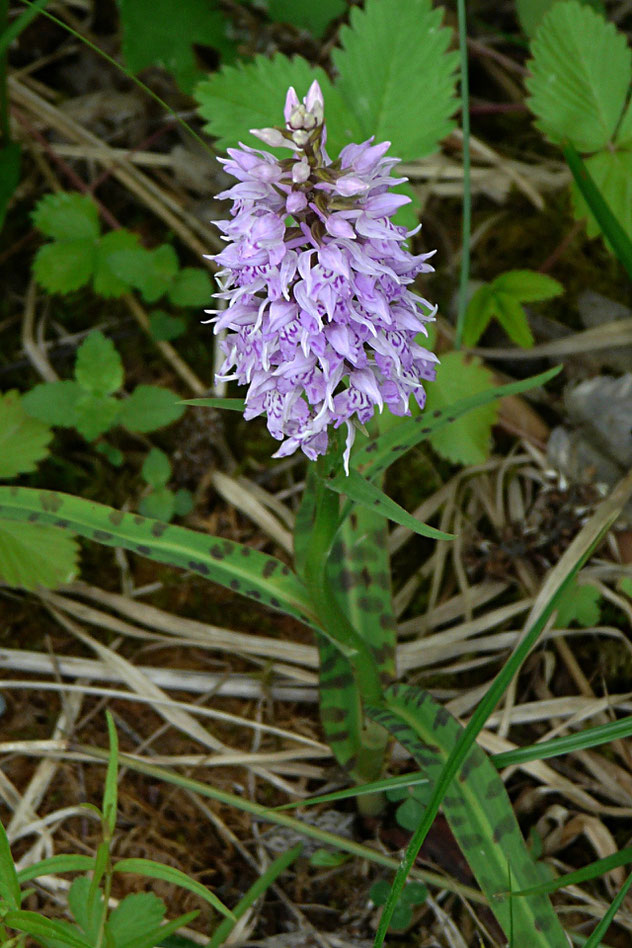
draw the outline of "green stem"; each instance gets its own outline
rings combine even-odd
[[[470,133],[468,67],[466,19],[465,0],[457,0],[461,82],[461,104],[463,171],[462,249],[457,323],[455,341],[455,349],[461,348],[467,304],[470,262],[471,206],[470,171]]]

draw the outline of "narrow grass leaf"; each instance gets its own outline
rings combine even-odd
[[[110,754],[106,774],[103,797],[103,815],[109,829],[110,837],[114,833],[117,815],[117,790],[119,749],[117,732],[111,712],[106,709],[106,717],[110,748]]]
[[[234,919],[234,915],[213,892],[177,868],[159,863],[152,860],[141,858],[122,859],[113,865],[113,872],[135,873],[150,878],[158,879],[181,887],[197,895],[226,917]]]
[[[543,760],[553,757],[584,750],[627,737],[632,736],[632,715],[624,719],[606,724],[588,728],[579,733],[563,736],[529,746],[494,755],[492,759],[495,765],[499,768],[536,760]]]
[[[24,868],[17,874],[20,884],[24,883],[44,875],[68,872],[87,872],[94,868],[94,857],[74,854],[63,854],[42,860],[31,866]]]
[[[512,896],[528,896],[541,893],[549,893],[571,885],[576,885],[602,876],[616,868],[632,863],[632,847],[627,847],[617,852],[593,862],[579,870],[565,874],[538,885],[512,892]]]
[[[632,885],[632,874],[630,874],[621,889],[608,908],[604,916],[584,944],[584,948],[599,948],[601,939],[606,933],[617,913],[623,904],[625,898]]]
[[[270,864],[267,869],[248,890],[238,903],[233,912],[232,917],[222,921],[215,931],[206,948],[219,948],[228,937],[235,924],[245,913],[267,890],[276,880],[279,876],[302,852],[303,844],[299,843],[281,855]]]

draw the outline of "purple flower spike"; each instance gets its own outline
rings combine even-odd
[[[228,301],[228,307],[212,318],[216,331],[229,330],[221,345],[225,358],[216,379],[248,385],[245,413],[247,420],[265,413],[270,434],[282,443],[274,457],[289,456],[299,448],[312,460],[328,451],[328,429],[347,425],[344,465],[347,473],[355,432],[386,406],[396,415],[408,415],[411,393],[423,409],[425,395],[421,380],[434,380],[437,357],[415,340],[433,318],[437,309],[409,289],[417,274],[431,272],[430,253],[412,256],[403,244],[410,233],[390,220],[407,198],[389,190],[400,181],[389,174],[399,159],[385,158],[390,143],[373,144],[373,140],[346,146],[334,162],[326,155],[323,94],[316,81],[301,103],[293,87],[288,90],[284,111],[285,126],[254,131],[268,145],[288,147],[294,155],[280,160],[247,146],[229,150],[223,166],[239,182],[219,196],[233,200],[231,220],[216,222],[228,246],[212,258],[220,265],[218,297]]]

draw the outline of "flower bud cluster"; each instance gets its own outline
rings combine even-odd
[[[292,87],[288,92],[284,111],[285,127],[252,130],[268,146],[289,148],[293,154],[284,160],[246,146],[228,150],[229,158],[221,161],[237,183],[219,196],[233,201],[231,219],[216,223],[228,245],[213,258],[220,267],[218,297],[228,301],[226,310],[210,310],[215,331],[229,330],[221,344],[225,358],[217,378],[247,385],[245,418],[266,414],[269,433],[282,443],[274,457],[288,456],[300,448],[311,460],[327,451],[329,429],[347,425],[344,466],[349,471],[349,457],[356,431],[386,405],[396,415],[408,414],[411,393],[422,408],[426,399],[422,382],[435,379],[436,356],[417,341],[437,309],[409,289],[417,274],[432,271],[427,254],[411,255],[403,243],[412,234],[390,220],[399,207],[410,199],[390,189],[407,179],[390,177],[397,159],[385,157],[390,142],[347,145],[334,162],[327,156],[323,96],[316,81],[301,103]]]

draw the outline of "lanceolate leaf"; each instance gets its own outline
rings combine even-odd
[[[328,482],[328,486],[336,492],[344,495],[355,502],[374,511],[395,522],[407,527],[420,535],[435,539],[450,540],[453,536],[421,523],[370,481],[366,479],[355,470],[351,470],[348,476],[344,475],[338,475]]]
[[[119,546],[157,561],[190,570],[237,592],[311,623],[314,617],[304,586],[297,576],[279,560],[239,543],[127,513],[64,493],[16,487],[0,487],[0,518],[51,525],[70,530],[82,536],[110,546]]]
[[[539,884],[541,878],[526,846],[501,778],[481,748],[474,744],[443,800],[444,813],[458,843],[505,934],[514,948],[567,948],[568,941],[547,897],[540,894],[522,898],[501,897],[509,888],[524,889]],[[371,717],[388,729],[409,751],[433,781],[438,778],[462,731],[457,721],[426,692],[416,688],[395,685],[386,692],[384,707],[368,709]]]
[[[366,478],[372,479],[385,470],[414,446],[425,440],[433,433],[475,408],[493,401],[504,396],[519,394],[539,386],[544,385],[559,373],[562,367],[555,367],[539,375],[507,385],[490,388],[486,391],[458,401],[444,409],[436,409],[431,412],[427,411],[416,417],[404,419],[393,428],[357,451],[354,455],[354,463]],[[338,488],[344,485],[344,471],[334,479]]]

